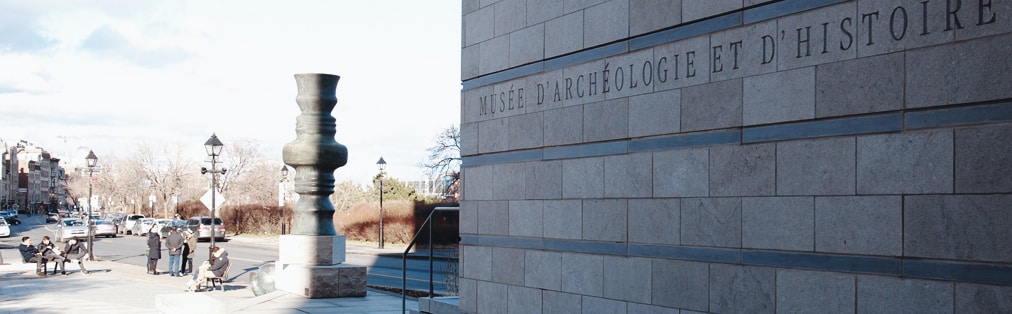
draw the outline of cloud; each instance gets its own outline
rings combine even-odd
[[[26,52],[31,53],[44,51],[54,46],[59,42],[46,36],[41,30],[39,21],[37,20],[39,15],[30,8],[26,8],[15,5],[0,10],[0,36],[3,40],[0,43],[0,52]]]
[[[4,94],[7,93],[11,94],[16,93],[27,93],[28,91],[14,87],[8,86],[0,85],[0,94]]]
[[[158,68],[185,61],[191,57],[190,53],[184,49],[173,47],[158,47],[152,48],[142,47],[133,43],[125,36],[108,25],[103,25],[92,32],[80,43],[80,49],[91,53],[95,56],[101,58],[125,60],[133,64],[149,68]]]

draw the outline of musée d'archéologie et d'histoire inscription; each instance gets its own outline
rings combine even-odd
[[[525,97],[525,87],[521,86],[478,96],[480,101],[479,116],[491,115],[524,108],[532,95],[537,106],[629,89],[634,89],[696,77],[700,70],[716,74],[739,70],[745,67],[772,64],[777,61],[778,45],[782,53],[790,53],[790,58],[799,59],[834,53],[852,52],[856,45],[871,46],[882,43],[875,39],[899,42],[919,36],[927,36],[937,32],[949,32],[970,27],[982,27],[994,23],[1000,18],[992,9],[992,0],[975,0],[972,6],[958,0],[932,1],[919,1],[914,7],[897,6],[888,11],[876,10],[821,23],[794,28],[793,31],[781,30],[759,35],[748,40],[744,38],[718,43],[711,43],[707,49],[688,48],[630,63],[616,64],[605,63],[600,70],[569,76],[555,80],[540,81],[527,85],[535,89],[531,95]],[[965,14],[965,10],[976,10],[973,21],[962,20],[958,14]],[[757,49],[760,54],[751,54],[752,58],[743,58],[745,49]],[[697,67],[697,61],[703,58],[710,63],[705,70]],[[860,31],[863,38],[857,38]]]

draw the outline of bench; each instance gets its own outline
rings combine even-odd
[[[207,276],[204,288],[207,288],[207,283],[210,283],[212,286],[212,290],[218,286],[219,283],[221,287],[219,290],[224,291],[225,286],[224,283],[228,278],[229,270],[231,266],[231,261],[228,261],[222,276],[216,276],[212,273]]]

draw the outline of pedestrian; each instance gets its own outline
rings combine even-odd
[[[148,231],[148,239],[147,243],[148,247],[147,258],[148,256],[148,261],[147,265],[149,274],[158,275],[157,268],[157,263],[161,256],[161,243],[159,234],[154,226]]]
[[[19,246],[19,250],[23,258],[23,262],[28,263],[32,262],[36,263],[36,269],[37,275],[41,277],[45,277],[46,275],[43,264],[45,263],[41,253],[39,252],[37,247],[31,244],[31,239],[27,236],[22,236],[22,242]]]
[[[88,248],[84,244],[80,242],[75,238],[70,238],[67,242],[64,252],[66,252],[66,257],[69,261],[71,259],[75,259],[78,261],[79,267],[81,273],[86,275],[90,273],[83,264],[83,261],[88,252]]]
[[[184,239],[183,260],[181,264],[181,273],[184,275],[189,275],[193,270],[193,257],[194,257],[197,245],[197,239],[192,232],[188,229],[184,229],[183,233],[184,235]]]
[[[63,256],[64,253],[51,241],[49,236],[44,236],[42,242],[38,246],[38,251],[41,253],[44,260],[43,265],[43,272],[46,272],[46,263],[49,261],[55,261],[57,264],[54,268],[52,275],[56,275],[57,266],[58,266],[63,275],[67,275],[64,264],[66,260]]]
[[[168,235],[165,240],[165,244],[169,251],[169,275],[175,277],[181,276],[179,271],[180,267],[180,260],[183,248],[184,240],[175,227],[170,227]]]
[[[208,278],[215,277],[220,277],[224,276],[230,262],[226,251],[220,247],[215,246],[211,250],[211,257],[200,266],[198,271],[194,275],[192,279],[187,282],[187,292],[195,292],[200,286],[205,285]]]

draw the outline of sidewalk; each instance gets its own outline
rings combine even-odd
[[[80,274],[76,263],[67,263],[68,276],[59,275],[40,278],[35,273],[35,265],[22,263],[16,248],[3,248],[0,252],[8,265],[0,265],[0,314],[15,313],[218,313],[241,311],[245,313],[333,313],[400,313],[401,297],[370,289],[367,296],[362,298],[311,299],[283,292],[277,292],[257,297],[249,290],[246,278],[237,278],[225,284],[225,291],[218,290],[195,293],[183,292],[188,277],[155,276],[146,274],[143,267],[107,261],[86,262],[86,267],[91,271],[91,275]],[[417,309],[417,301],[407,300],[408,310]],[[239,241],[256,241],[245,239]]]

